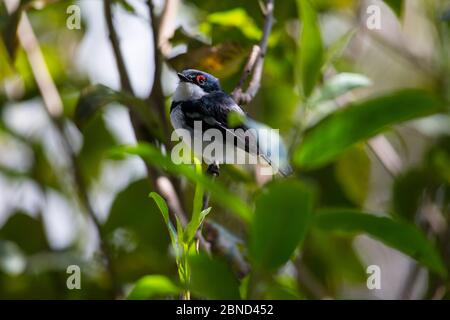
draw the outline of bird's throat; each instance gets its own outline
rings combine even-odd
[[[175,102],[192,100],[196,100],[201,98],[202,97],[207,94],[203,89],[196,85],[192,83],[186,82],[180,82],[173,95],[173,99],[171,99]]]

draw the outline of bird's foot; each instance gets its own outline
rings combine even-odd
[[[219,164],[217,163],[213,163],[209,165],[206,171],[207,174],[213,176],[219,176],[220,171],[219,168]]]

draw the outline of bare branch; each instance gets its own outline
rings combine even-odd
[[[168,40],[174,35],[175,29],[175,25],[174,23],[176,19],[176,14],[181,0],[166,0],[163,12],[161,14],[158,36],[158,41],[157,45],[163,55],[166,56],[169,54],[172,48],[171,44]]]
[[[257,50],[254,46],[250,54],[249,58],[238,83],[232,94],[233,99],[239,104],[248,104],[256,95],[259,89],[261,81],[263,68],[264,59],[268,45],[268,41],[272,28],[274,20],[273,16],[274,6],[274,0],[267,0],[262,10],[265,18],[265,21],[263,29],[263,34]],[[249,86],[245,92],[243,89],[243,85],[253,71],[253,74]],[[257,55],[257,60],[252,56]],[[255,51],[259,51],[256,55]]]
[[[402,162],[397,152],[390,143],[384,135],[379,135],[370,139],[367,143],[368,146],[382,164],[388,173],[393,177],[397,176],[401,172],[402,168]]]

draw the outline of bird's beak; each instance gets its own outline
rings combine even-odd
[[[186,76],[181,73],[177,73],[178,76],[181,82],[189,82],[189,80]]]

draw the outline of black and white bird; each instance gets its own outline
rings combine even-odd
[[[188,145],[194,145],[193,139],[200,137],[204,140],[198,143],[203,147],[207,141],[216,140],[207,134],[213,129],[224,137],[232,138],[223,140],[223,155],[219,157],[206,158],[204,153],[200,155],[205,162],[209,164],[213,163],[217,164],[224,163],[229,153],[240,149],[251,155],[263,160],[262,162],[271,166],[273,173],[280,172],[283,176],[292,173],[288,162],[285,148],[279,136],[275,139],[267,137],[268,132],[273,132],[270,128],[249,118],[246,114],[236,103],[233,98],[222,90],[218,79],[208,73],[193,69],[188,69],[178,73],[179,84],[173,95],[170,113],[171,122],[175,130],[182,129],[189,131],[189,138]],[[236,113],[239,119],[238,123],[231,128],[229,118],[230,113]],[[197,120],[201,125],[201,133],[197,136],[194,129],[199,127],[194,125]],[[194,151],[198,156],[199,152]]]

